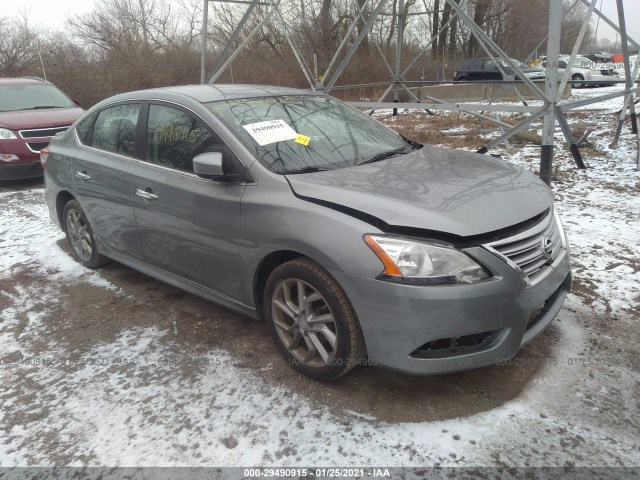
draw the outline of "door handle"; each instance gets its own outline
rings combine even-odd
[[[136,190],[136,195],[141,197],[146,200],[155,200],[159,198],[158,196],[154,194],[150,191],[139,189]]]
[[[76,174],[76,177],[82,180],[89,180],[92,178],[85,172],[87,171],[79,172],[81,171],[76,171],[75,176]]]

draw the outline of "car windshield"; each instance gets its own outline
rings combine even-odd
[[[406,152],[418,147],[362,113],[339,101],[323,95],[300,95],[236,99],[205,104],[221,121],[227,125],[267,168],[278,173],[300,173],[321,170],[342,168],[378,160]]]
[[[0,111],[13,111],[52,108],[71,108],[76,106],[68,97],[54,86],[46,83],[40,84],[6,85],[0,86]]]

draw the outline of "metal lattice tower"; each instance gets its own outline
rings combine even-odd
[[[560,102],[562,93],[571,79],[571,68],[566,68],[563,76],[558,73],[563,7],[563,0],[550,0],[548,35],[539,43],[538,48],[547,42],[547,64],[544,90],[530,80],[512,60],[465,11],[466,0],[444,0],[451,8],[451,17],[422,49],[416,58],[402,71],[401,64],[404,29],[406,24],[406,13],[397,13],[395,65],[393,69],[376,42],[375,46],[383,58],[390,75],[387,88],[377,102],[350,102],[353,106],[371,109],[392,108],[395,114],[398,107],[411,109],[460,111],[493,122],[502,134],[488,143],[477,151],[483,154],[500,144],[507,144],[510,138],[529,127],[535,122],[544,118],[540,167],[540,177],[550,185],[555,141],[554,134],[557,123],[579,169],[586,168],[579,149],[568,122],[566,113],[577,108],[624,96],[624,105],[621,112],[613,144],[617,144],[629,110],[632,131],[638,138],[638,169],[640,169],[640,140],[634,100],[639,90],[635,85],[640,61],[631,72],[629,46],[640,50],[640,45],[627,35],[625,13],[623,0],[616,0],[618,16],[616,23],[596,8],[597,0],[574,0],[571,9],[582,3],[588,10],[574,44],[568,64],[572,65],[578,53],[592,17],[596,15],[620,35],[625,67],[625,87],[623,91],[603,95],[580,101]],[[280,0],[203,0],[203,21],[201,67],[201,83],[215,83],[237,56],[273,16],[278,22],[290,48],[311,89],[330,93],[349,64],[363,40],[370,33],[388,0],[368,0],[362,4],[320,80],[315,75],[292,38],[280,9]],[[428,96],[424,102],[408,87],[414,83],[405,80],[405,75],[427,50],[444,29],[455,19],[470,31],[486,55],[495,61],[508,84],[513,84],[515,75],[543,102],[542,107],[528,105],[518,91],[514,89],[523,105],[506,105],[479,103],[455,103]],[[211,69],[212,73],[207,79],[205,65],[209,3],[213,1],[248,4],[247,9]],[[260,20],[237,47],[233,47],[258,5],[268,7]],[[517,112],[527,117],[513,126],[482,112]],[[415,101],[399,103],[400,92],[405,92]],[[506,65],[516,73],[507,77],[501,63]],[[404,12],[404,0],[399,0],[398,12]],[[364,16],[366,6],[369,6],[368,17]],[[392,102],[386,99],[392,93]],[[359,33],[353,38],[356,29]]]

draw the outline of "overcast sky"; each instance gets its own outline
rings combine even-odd
[[[3,0],[3,6],[0,11],[0,15],[5,16],[18,15],[21,10],[29,13],[29,19],[33,22],[54,28],[62,27],[66,18],[71,15],[90,11],[96,0],[24,0],[9,2],[9,0]],[[623,0],[625,7],[628,33],[635,41],[640,42],[640,0]],[[612,20],[617,24],[617,17],[616,0],[598,0],[597,6]],[[602,21],[599,22],[598,37],[609,38],[613,43],[616,39],[616,33]],[[595,15],[592,23],[595,29]]]

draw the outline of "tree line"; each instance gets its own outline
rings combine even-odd
[[[69,16],[63,26],[53,29],[32,23],[26,13],[13,17],[0,17],[0,77],[44,76],[88,107],[108,96],[130,90],[175,84],[199,83],[203,0],[101,0],[89,13]],[[309,88],[284,35],[290,35],[308,66],[317,65],[318,76],[322,74],[345,37],[347,46],[352,43],[372,13],[377,0],[264,0],[255,8],[238,37],[231,37],[248,5],[216,1],[209,4],[207,67],[211,68],[230,39],[238,46],[269,12],[274,2],[279,4],[279,13],[272,14],[218,82],[273,84]],[[427,51],[405,76],[405,80],[450,79],[457,64],[465,59],[486,55],[482,47],[445,0],[389,0],[363,41],[338,83],[359,84],[388,81],[395,54],[399,19],[404,20],[402,65],[407,66],[421,51]],[[511,56],[525,60],[545,38],[548,24],[549,0],[455,0],[473,20]],[[563,21],[562,51],[569,52],[586,12],[584,5],[566,0]],[[363,88],[341,93],[349,98],[375,96],[375,91]],[[589,32],[583,45],[593,46]],[[543,41],[540,54],[547,45]]]

